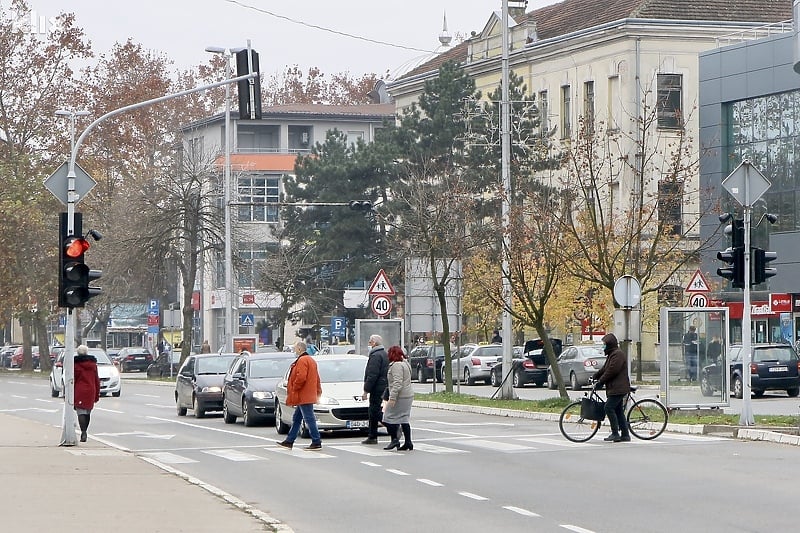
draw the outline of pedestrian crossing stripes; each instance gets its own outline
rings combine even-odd
[[[152,453],[142,454],[144,456],[164,464],[182,464],[195,463],[199,461],[169,452],[156,452]]]
[[[467,439],[454,441],[458,444],[497,451],[506,452],[512,452],[529,451],[535,448],[506,441],[501,442],[479,439]]]
[[[232,449],[217,449],[215,450],[203,450],[203,453],[220,457],[228,460],[237,462],[244,461],[252,461],[263,460],[266,458]]]

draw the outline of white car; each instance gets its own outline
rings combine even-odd
[[[102,397],[110,394],[116,397],[121,396],[121,378],[118,370],[104,351],[98,348],[90,348],[88,353],[96,358],[101,387],[100,393]],[[57,358],[52,368],[50,375],[51,396],[55,398],[63,395],[64,384],[63,381],[63,361],[65,352],[63,350]]]
[[[500,362],[502,362],[502,345],[494,344],[488,345],[465,345],[458,353],[458,357],[454,357],[451,363],[452,373],[454,382],[459,380],[470,385],[474,385],[476,381],[483,381],[490,385],[492,368]]]
[[[352,354],[315,356],[322,385],[322,395],[314,405],[314,410],[319,430],[357,429],[365,433],[368,429],[368,400],[362,400],[365,367],[368,360],[367,356]],[[288,371],[276,388],[275,411],[276,430],[280,434],[287,434],[291,426],[294,406],[286,406]],[[304,425],[301,429],[301,436],[309,437],[307,429]]]

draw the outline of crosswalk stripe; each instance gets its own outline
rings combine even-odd
[[[239,462],[242,461],[249,461],[264,460],[265,458],[231,449],[218,449],[216,450],[204,450],[203,453],[220,457],[227,460]]]
[[[312,451],[301,449],[288,449],[281,446],[277,446],[275,447],[269,447],[263,448],[264,450],[289,456],[298,457],[302,459],[318,459],[335,458],[335,456],[318,451]]]
[[[197,461],[183,456],[168,452],[156,452],[152,453],[141,454],[144,456],[165,464],[182,464],[195,463],[199,461]]]
[[[415,441],[414,446],[414,450],[417,451],[417,450],[429,453],[438,454],[448,454],[467,453],[471,453],[467,450],[442,446],[426,443]]]
[[[560,440],[554,438],[550,439],[533,437],[526,437],[522,438],[516,438],[514,439],[538,444],[561,447],[571,447],[601,446],[600,444],[592,443],[577,443],[568,441],[562,437]]]
[[[355,445],[342,445],[328,446],[326,447],[336,449],[338,450],[372,457],[389,456],[398,454],[392,451],[385,451],[381,448],[357,444]]]
[[[472,439],[468,440],[460,440],[456,441],[458,444],[496,451],[508,452],[519,451],[526,451],[535,450],[535,447],[525,446],[508,442],[500,442],[477,439]]]

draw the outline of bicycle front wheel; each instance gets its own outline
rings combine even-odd
[[[666,428],[668,420],[668,414],[665,406],[655,399],[645,398],[634,403],[628,412],[627,419],[630,431],[635,437],[644,440],[651,440],[656,438],[662,434]]]
[[[578,443],[587,441],[593,437],[597,432],[600,426],[600,421],[584,419],[581,415],[581,401],[579,400],[569,404],[562,412],[559,419],[559,428],[563,436],[570,441]]]

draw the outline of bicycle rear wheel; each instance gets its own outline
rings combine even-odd
[[[588,441],[596,434],[601,424],[599,421],[584,419],[581,415],[581,401],[579,400],[569,404],[562,412],[559,419],[559,428],[563,436],[570,441],[579,443]]]
[[[655,399],[649,398],[645,398],[634,403],[628,412],[627,419],[631,433],[638,438],[644,440],[651,440],[656,438],[662,434],[666,428],[668,420],[668,414],[665,406]]]

